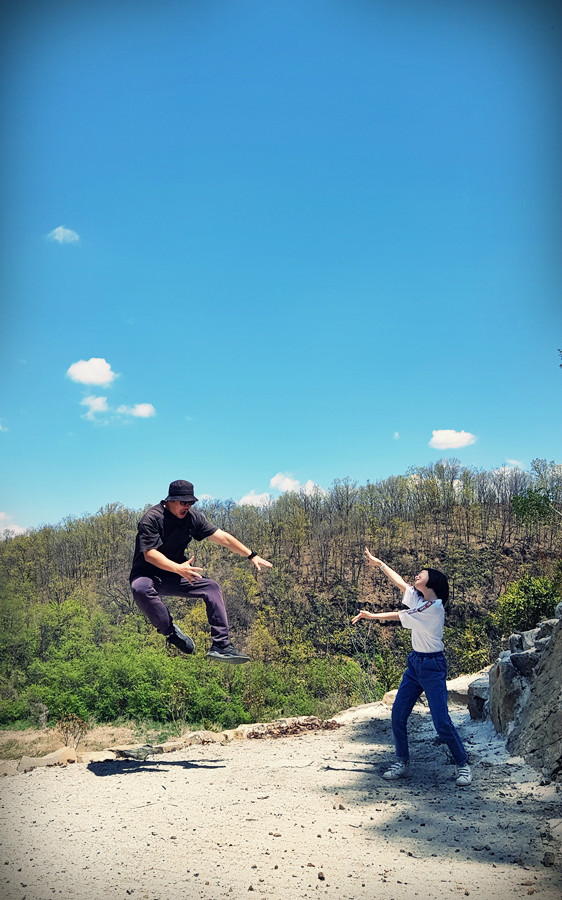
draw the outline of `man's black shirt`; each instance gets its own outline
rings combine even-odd
[[[130,583],[139,576],[179,577],[147,562],[144,558],[144,552],[155,548],[169,559],[178,563],[185,563],[185,550],[192,539],[200,541],[208,537],[217,531],[217,526],[211,524],[200,511],[191,508],[183,520],[172,514],[162,502],[150,508],[142,517],[139,523],[132,566],[129,578]]]

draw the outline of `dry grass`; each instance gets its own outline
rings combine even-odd
[[[63,739],[56,728],[41,729],[28,729],[21,731],[0,731],[0,759],[18,759],[25,755],[35,757],[42,756],[60,748],[63,744]],[[101,725],[93,728],[87,732],[80,742],[79,749],[83,751],[91,751],[102,750],[116,745],[134,743],[138,733],[133,726],[119,726]]]

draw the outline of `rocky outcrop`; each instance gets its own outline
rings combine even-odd
[[[515,754],[523,756],[528,763],[541,770],[544,775],[555,778],[562,775],[562,619],[558,619],[552,630],[548,646],[544,651],[533,673],[527,701],[522,708],[520,714],[508,739],[508,749]]]
[[[468,690],[470,716],[475,719],[490,717],[497,732],[505,736],[508,749],[515,755],[519,755],[549,778],[562,777],[562,603],[556,608],[556,617],[542,622],[535,628],[509,637],[509,650],[502,653],[487,675],[472,682]]]

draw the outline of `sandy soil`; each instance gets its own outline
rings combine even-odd
[[[452,708],[453,717],[471,753],[474,778],[471,788],[457,789],[445,749],[437,745],[427,710],[416,711],[411,718],[413,777],[389,784],[380,777],[392,755],[389,708],[378,703],[342,712],[340,729],[277,739],[249,740],[224,745],[193,746],[139,763],[129,759],[38,770],[0,780],[2,831],[0,842],[0,896],[5,900],[44,900],[61,895],[76,900],[181,900],[235,900],[255,893],[281,900],[333,896],[342,900],[477,897],[481,900],[509,900],[534,894],[541,900],[560,900],[562,885],[559,855],[551,866],[544,865],[545,853],[559,850],[561,785],[547,784],[521,760],[508,758],[503,742],[489,724],[471,722],[465,707]]]

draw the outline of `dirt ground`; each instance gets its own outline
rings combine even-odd
[[[544,783],[521,759],[511,759],[489,723],[472,723],[464,706],[450,710],[472,758],[474,781],[469,788],[457,788],[445,748],[437,744],[427,710],[415,711],[411,719],[412,777],[398,782],[384,782],[381,775],[392,756],[390,711],[382,702],[349,710],[337,717],[341,728],[276,739],[248,740],[222,745],[193,746],[140,762],[128,759],[35,770],[0,780],[0,896],[5,900],[40,900],[60,896],[74,900],[215,900],[244,898],[254,893],[281,900],[330,896],[343,900],[472,897],[482,900],[509,900],[535,894],[538,900],[560,900],[562,885],[560,863],[561,785]]]

